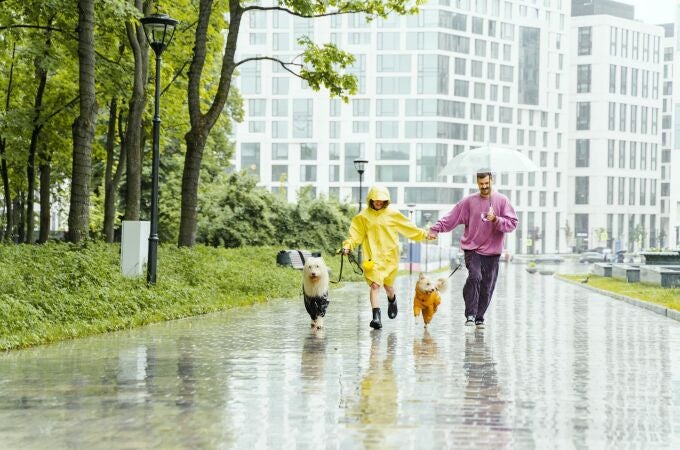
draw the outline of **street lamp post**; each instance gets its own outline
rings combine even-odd
[[[412,253],[413,247],[413,241],[409,239],[409,275],[412,275],[413,251]],[[413,222],[413,216],[416,205],[411,203],[406,206],[409,208],[409,220]]]
[[[426,240],[425,245],[425,272],[428,272],[428,243]],[[423,214],[423,216],[426,222],[426,228],[429,228],[429,221],[432,215],[431,213],[427,212]]]
[[[364,159],[356,159],[352,162],[354,162],[355,169],[356,169],[359,175],[359,214],[362,209],[362,182],[366,164],[369,162]],[[357,250],[357,259],[359,264],[363,263],[362,262],[362,250],[360,245]]]
[[[155,100],[153,124],[152,163],[152,181],[150,227],[148,251],[147,278],[147,283],[152,285],[156,284],[158,236],[158,192],[159,160],[160,106],[160,83],[161,55],[170,43],[173,37],[178,21],[165,14],[153,14],[139,20],[143,26],[147,40],[154,51],[156,56],[155,87]]]

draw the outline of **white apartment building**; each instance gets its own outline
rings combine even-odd
[[[354,202],[359,201],[359,177],[352,160],[362,157],[369,161],[363,179],[363,199],[369,186],[377,182],[388,187],[394,205],[407,214],[409,204],[416,204],[414,221],[422,227],[450,210],[464,196],[477,190],[474,177],[439,176],[439,170],[455,155],[486,143],[517,148],[538,164],[540,172],[527,174],[497,173],[496,189],[508,196],[517,211],[521,225],[505,242],[512,253],[538,252],[551,253],[566,250],[567,116],[569,0],[442,0],[429,2],[418,15],[366,22],[361,15],[345,15],[309,20],[272,12],[252,14],[244,20],[239,45],[240,58],[263,54],[289,60],[299,53],[296,38],[307,34],[317,42],[332,42],[357,56],[352,70],[359,79],[359,91],[347,105],[323,92],[314,92],[278,64],[262,61],[241,65],[237,84],[245,101],[246,115],[244,122],[235,126],[235,167],[258,176],[259,184],[273,191],[284,190],[289,201],[296,201],[296,191],[307,185],[317,194]],[[458,229],[453,242],[463,231]]]
[[[607,0],[573,0],[570,67],[574,78],[569,87],[570,103],[569,172],[569,220],[573,225],[573,245],[577,250],[600,246],[618,249],[635,250],[657,244],[660,231],[661,133],[664,28],[632,20],[632,7]]]
[[[660,187],[661,205],[661,228],[660,245],[664,247],[680,248],[680,179],[677,175],[680,170],[680,92],[678,87],[680,83],[680,0],[676,0],[674,23],[664,24],[665,33],[664,50],[662,128],[661,183]]]
[[[673,131],[673,108],[678,101],[674,101],[673,89],[676,57],[675,28],[674,22],[663,25],[665,31],[663,61],[663,77],[662,132],[660,200],[660,224],[659,247],[679,246],[675,228],[671,225],[680,223],[676,218],[677,208],[672,199],[680,198],[677,193],[677,187],[671,177],[673,159],[677,167],[679,157],[674,155]],[[671,195],[672,188],[676,188],[675,195]]]

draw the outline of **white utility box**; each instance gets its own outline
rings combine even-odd
[[[143,275],[148,258],[148,242],[150,231],[150,221],[122,221],[121,251],[121,270],[124,277],[137,277]]]

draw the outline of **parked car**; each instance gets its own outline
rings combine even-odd
[[[540,255],[536,255],[532,260],[537,264],[552,264],[564,262],[564,258],[558,255],[554,254],[544,254]]]
[[[613,258],[611,248],[599,246],[594,248],[586,250],[585,252],[592,252],[601,254],[603,257],[604,261],[610,261],[615,258]]]
[[[605,255],[601,253],[597,252],[590,252],[586,251],[586,252],[581,253],[579,260],[580,263],[603,262],[607,260],[606,259]]]

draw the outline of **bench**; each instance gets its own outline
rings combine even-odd
[[[316,251],[314,252],[306,250],[288,249],[290,250],[282,250],[278,252],[277,257],[277,264],[285,266],[290,266],[296,269],[300,269],[300,270],[304,268],[304,263],[308,258],[313,257],[321,257],[321,251]]]
[[[616,279],[623,280],[630,283],[636,282],[640,282],[640,266],[635,265],[623,264],[612,264],[612,278]]]
[[[612,277],[612,264],[610,263],[595,263],[594,266],[593,273],[596,275],[604,277]]]
[[[640,266],[640,281],[644,283],[654,284],[669,288],[676,287],[680,287],[680,265],[669,266],[649,265]]]

